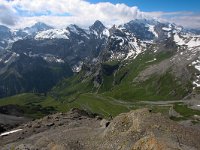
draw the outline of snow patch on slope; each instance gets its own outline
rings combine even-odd
[[[192,62],[192,64],[199,72],[200,70],[200,61],[199,60],[195,60],[197,61]]]
[[[192,62],[192,66],[194,66],[194,68],[200,72],[200,60],[196,59],[198,60]],[[197,87],[200,87],[200,75],[196,75],[196,78],[194,82],[193,80],[193,84],[195,87],[194,86],[194,90],[196,86]]]
[[[192,37],[192,38],[187,44],[189,48],[194,47],[200,46],[200,37]]]
[[[180,36],[177,32],[174,36],[174,41],[175,41],[177,45],[183,46],[184,45],[191,49],[191,48],[198,47],[200,46],[200,37],[198,36],[191,35],[189,34],[182,35]]]
[[[171,28],[162,27],[164,28],[161,28],[165,31],[171,31]]]
[[[149,31],[153,33],[155,36],[156,37],[158,37],[158,35],[156,31],[155,30],[155,26],[153,25],[148,25],[149,29]]]
[[[176,44],[180,45],[184,45],[185,43],[183,39],[181,38],[180,37],[177,33],[174,35],[174,40],[176,43]]]
[[[14,130],[0,134],[0,137],[9,135],[10,134],[15,133],[23,130],[21,129],[18,129]]]
[[[10,62],[16,58],[19,57],[19,54],[18,54],[14,52],[15,53],[11,53],[13,54],[6,60],[3,62],[6,64]]]
[[[46,56],[42,56],[45,61],[52,63],[52,62],[59,63],[65,63],[63,62],[65,61],[60,58],[50,55],[44,55]]]
[[[150,63],[156,61],[157,59],[155,57],[154,59],[146,62],[146,63]]]
[[[142,50],[140,46],[139,46],[137,41],[135,38],[133,41],[129,42],[129,44],[131,48],[128,54],[127,53],[127,57],[124,59],[133,58],[131,57],[135,58],[140,54]]]
[[[108,29],[104,29],[103,31],[103,35],[107,37],[111,36],[110,35],[110,33]]]
[[[70,39],[68,38],[69,32],[69,31],[65,29],[50,29],[50,30],[39,32],[35,37],[35,39],[39,40],[40,39]]]
[[[119,60],[117,59],[123,59],[125,56],[126,55],[122,52],[115,52],[115,54],[112,50],[111,53],[112,53],[110,58],[113,60],[117,60],[115,59]]]
[[[83,62],[78,62],[78,64],[77,64],[72,67],[72,71],[77,73],[81,71],[83,64]]]

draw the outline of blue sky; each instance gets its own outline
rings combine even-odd
[[[37,22],[43,22],[50,25],[58,27],[65,27],[70,24],[76,24],[83,27],[87,27],[91,25],[95,20],[99,20],[103,22],[106,26],[111,26],[114,24],[119,25],[130,21],[136,19],[157,19],[160,21],[170,22],[178,24],[188,28],[196,28],[200,29],[200,0],[0,0],[0,24],[7,25],[15,28],[19,28],[32,25]]]
[[[200,0],[88,0],[93,3],[104,2],[110,2],[115,4],[118,3],[124,3],[128,5],[129,6],[137,6],[143,11],[164,11],[168,12],[175,11],[191,11],[200,12]]]

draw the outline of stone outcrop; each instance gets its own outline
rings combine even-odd
[[[146,109],[135,110],[125,113],[119,115],[110,121],[103,119],[97,115],[93,115],[85,111],[77,109],[73,109],[67,113],[59,113],[45,117],[39,120],[33,121],[20,127],[22,131],[4,137],[0,137],[0,146],[2,150],[14,149],[35,150],[39,149],[50,150],[72,150],[70,149],[79,150],[119,150],[166,150],[170,149],[189,150],[196,150],[200,149],[200,131],[185,127],[176,123],[168,118],[158,114],[153,113]]]

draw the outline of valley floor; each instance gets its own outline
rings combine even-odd
[[[18,112],[19,116],[22,117],[35,119],[40,118],[53,113],[58,112],[66,112],[73,108],[78,108],[92,112],[100,115],[106,118],[111,118],[116,116],[122,113],[137,109],[148,108],[152,110],[152,112],[158,112],[164,115],[169,117],[173,120],[180,121],[186,123],[191,126],[200,126],[200,109],[199,111],[200,102],[197,100],[192,100],[158,101],[130,101],[120,100],[109,97],[103,95],[93,94],[89,93],[81,94],[72,101],[66,101],[68,100],[63,101],[57,100],[49,96],[40,95],[31,93],[25,93],[27,94],[22,94],[11,97],[0,99],[0,109],[8,106],[11,111],[11,107],[18,108],[14,113],[14,114]],[[6,115],[11,115],[6,119],[9,120],[9,117],[14,117],[13,113],[11,114],[7,113]],[[13,120],[15,123],[17,116]],[[4,123],[5,126],[8,123]]]

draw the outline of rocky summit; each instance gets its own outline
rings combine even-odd
[[[147,109],[140,109],[121,114],[112,119],[107,120],[95,114],[89,113],[83,110],[77,109],[73,109],[67,113],[59,113],[47,116],[41,119],[33,121],[18,127],[15,133],[5,134],[0,136],[0,142],[1,150],[8,150],[12,149],[19,150],[86,150],[92,150],[96,149],[101,150],[166,150],[172,149],[187,150],[196,150],[200,149],[200,130],[193,130],[193,128],[185,127],[158,113],[154,113]]]

